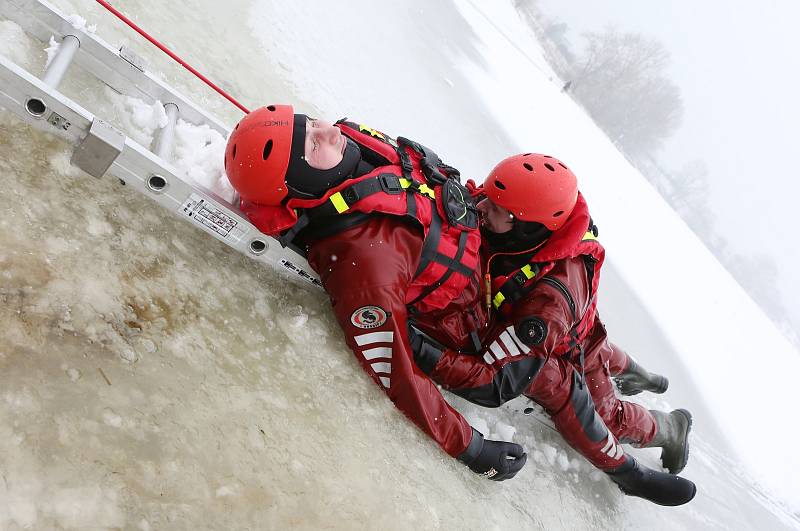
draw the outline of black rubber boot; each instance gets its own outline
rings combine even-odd
[[[662,394],[667,390],[669,383],[668,379],[663,376],[649,372],[639,365],[631,358],[628,366],[621,374],[613,376],[617,386],[623,395],[630,396],[638,394],[644,391],[649,391],[658,394]]]
[[[666,506],[677,506],[685,504],[692,500],[696,493],[696,487],[694,483],[681,477],[653,470],[638,463],[632,456],[627,456],[627,462],[614,472],[607,472],[608,476],[617,484],[621,491],[627,495],[639,497],[650,501],[656,504]]]
[[[664,467],[672,474],[678,474],[684,469],[688,461],[689,451],[688,437],[692,424],[692,417],[690,412],[684,409],[677,409],[670,413],[654,410],[649,411],[656,419],[657,431],[655,437],[646,445],[641,447],[662,447],[661,460]]]

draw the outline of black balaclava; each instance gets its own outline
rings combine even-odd
[[[525,222],[515,218],[511,231],[499,234],[488,230],[485,226],[481,226],[481,236],[488,246],[491,253],[521,253],[506,256],[502,255],[492,261],[492,274],[507,274],[528,263],[538,247],[553,234],[542,223],[532,222]],[[529,253],[525,253],[526,250],[533,250]]]
[[[361,153],[357,143],[346,137],[346,145],[342,161],[333,168],[326,170],[317,169],[310,166],[305,159],[305,144],[306,126],[308,118],[305,114],[295,114],[290,157],[285,179],[289,190],[290,197],[305,198],[318,198],[323,196],[327,190],[336,186],[352,176],[357,169],[361,160]]]

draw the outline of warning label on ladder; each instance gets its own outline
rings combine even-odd
[[[223,209],[197,194],[192,193],[186,201],[181,205],[180,212],[196,224],[208,231],[226,240],[240,241],[247,230],[236,219],[230,215]]]
[[[286,259],[280,259],[280,263],[286,268],[305,280],[310,283],[318,286],[322,286],[321,282],[316,278],[300,267]]]

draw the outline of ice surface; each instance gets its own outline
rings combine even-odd
[[[699,497],[687,507],[666,510],[625,496],[569,448],[538,413],[523,416],[523,400],[489,412],[450,398],[485,433],[520,443],[532,454],[527,466],[512,482],[496,483],[480,479],[442,452],[401,415],[363,372],[345,346],[323,295],[285,282],[109,178],[97,180],[69,166],[69,147],[1,113],[0,118],[0,351],[0,529],[489,529],[694,529],[701,528],[778,529],[797,524],[749,478],[740,461],[697,425],[687,477],[699,482]],[[471,85],[490,64],[480,54],[504,39],[479,32],[452,3],[355,1],[335,7],[289,2],[174,2],[153,10],[150,3],[133,0],[124,5],[136,21],[175,46],[250,105],[287,100],[331,118],[343,114],[428,143],[468,176],[480,175],[513,147],[507,125]],[[143,142],[151,140],[163,118],[153,104],[132,102],[85,78],[75,68],[61,86],[66,93]],[[54,2],[63,10],[100,23],[96,32],[111,43],[134,42],[156,71],[231,124],[240,114],[142,44],[89,0]],[[221,160],[213,162],[222,141],[205,130],[180,130],[174,157],[187,174],[213,188]],[[33,43],[8,21],[0,21],[1,52],[33,71],[41,71],[47,58],[42,43]],[[561,96],[540,72],[525,95],[543,108]],[[492,15],[526,46],[534,46],[501,2]],[[562,101],[559,108],[575,132],[589,127]],[[651,466],[657,466],[657,450],[634,451]],[[669,407],[663,397],[636,398],[649,407]],[[541,116],[526,114],[531,124],[541,124]],[[356,53],[340,48],[344,40]]]

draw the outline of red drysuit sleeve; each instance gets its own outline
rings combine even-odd
[[[408,339],[406,297],[420,254],[422,238],[418,229],[406,225],[392,217],[376,216],[365,223],[312,244],[309,251],[309,262],[318,273],[329,296],[337,319],[344,332],[347,343],[364,369],[403,413],[432,438],[451,456],[458,457],[468,446],[472,437],[472,429],[465,419],[446,402],[436,385],[416,366]]]

